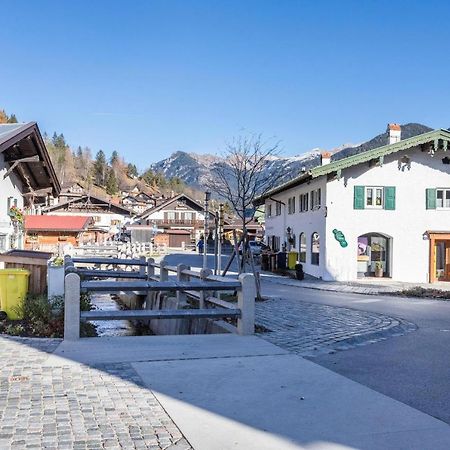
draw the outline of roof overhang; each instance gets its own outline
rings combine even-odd
[[[313,168],[290,181],[283,184],[261,195],[254,200],[254,205],[257,206],[264,204],[265,200],[277,194],[325,175],[332,174],[339,174],[343,170],[369,161],[378,160],[382,162],[383,158],[388,155],[411,148],[420,146],[432,155],[438,151],[448,152],[450,158],[450,130],[438,129],[415,136],[398,142],[373,149],[321,166]]]
[[[0,141],[0,153],[2,153],[5,161],[9,166],[10,170],[16,174],[22,182],[24,187],[23,195],[34,195],[37,197],[44,197],[48,194],[55,196],[59,195],[61,188],[52,163],[39,129],[35,122],[21,124],[10,124],[1,126]]]

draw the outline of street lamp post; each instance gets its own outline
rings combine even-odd
[[[209,202],[211,194],[209,191],[205,191],[204,204],[204,236],[203,257],[203,269],[207,269],[207,243],[209,215]]]
[[[224,211],[224,207],[223,203],[220,203],[219,207],[218,228],[217,237],[218,241],[217,245],[218,253],[218,257],[217,270],[219,276],[221,273],[221,268],[222,246],[222,239],[223,233],[224,217],[223,219]]]

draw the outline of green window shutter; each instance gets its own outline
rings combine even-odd
[[[396,188],[394,187],[385,187],[384,190],[384,209],[389,210],[395,210],[396,204]]]
[[[354,209],[364,209],[365,205],[365,190],[364,186],[354,186]]]
[[[436,189],[434,188],[427,188],[426,191],[426,209],[436,209]]]

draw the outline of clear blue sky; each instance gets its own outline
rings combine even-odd
[[[450,40],[449,33],[450,1],[331,1],[257,0],[63,1],[0,1],[0,106],[25,121],[37,120],[42,130],[63,132],[71,145],[88,145],[94,152],[101,148],[108,154],[117,150],[141,169],[177,150],[219,154],[225,141],[245,129],[281,139],[285,155],[299,154],[314,147],[331,148],[347,142],[360,142],[384,130],[388,122],[420,122],[436,128],[450,126]]]

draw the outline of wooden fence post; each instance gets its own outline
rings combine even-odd
[[[237,325],[238,335],[250,335],[254,334],[255,322],[255,298],[257,294],[256,291],[255,279],[253,274],[244,273],[244,274],[239,275],[239,280],[241,284],[241,288],[238,292],[238,307],[241,311],[241,316],[238,320]]]
[[[65,276],[64,312],[64,340],[76,340],[80,338],[80,278],[78,274],[74,273],[70,273]]]

